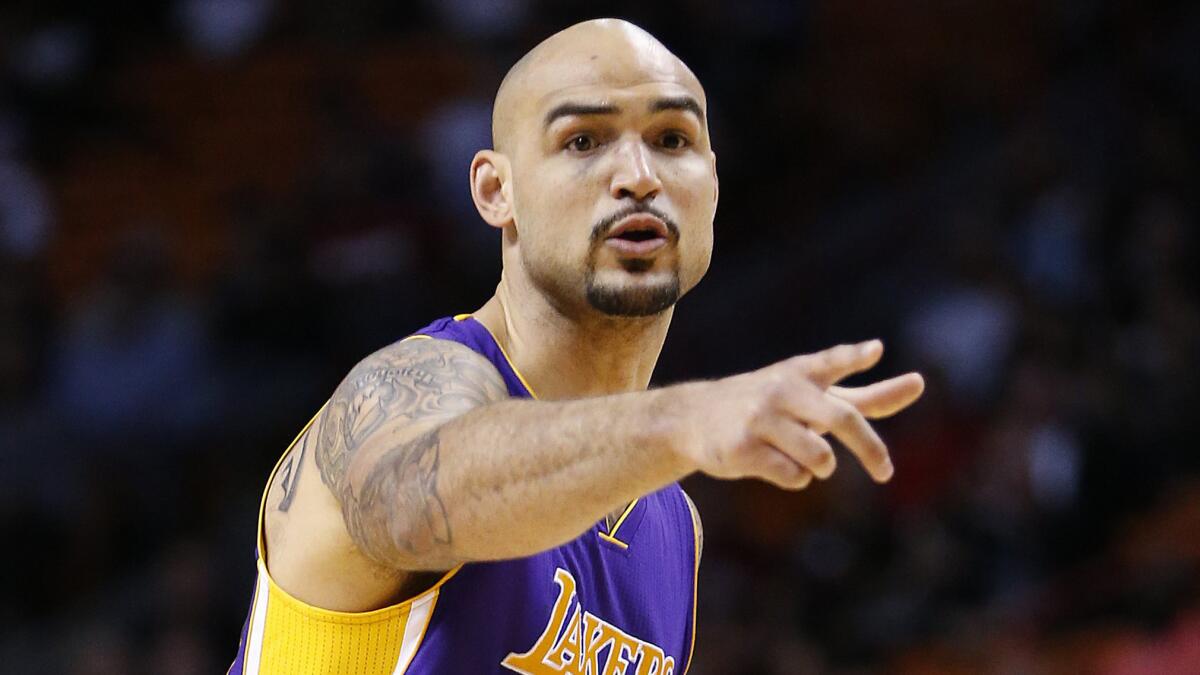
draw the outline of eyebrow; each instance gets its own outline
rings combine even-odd
[[[548,112],[544,119],[544,126],[548,127],[556,120],[562,117],[571,116],[600,115],[616,114],[620,112],[619,106],[609,104],[591,104],[572,102],[566,102],[555,107]],[[649,111],[653,113],[674,110],[689,112],[693,114],[703,123],[704,113],[698,102],[690,96],[678,96],[680,97],[661,98],[654,100],[649,107]]]
[[[566,116],[617,114],[620,110],[617,106],[610,104],[587,104],[567,102],[559,105],[548,112],[544,120],[544,126],[548,126],[558,118]]]
[[[704,113],[696,99],[689,96],[680,96],[671,98],[661,98],[654,101],[650,107],[650,112],[658,112],[672,110],[691,112],[702,122],[704,121]]]

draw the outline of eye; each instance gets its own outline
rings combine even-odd
[[[591,136],[587,134],[577,134],[567,142],[566,147],[575,152],[583,153],[594,149],[597,145],[595,139]]]
[[[663,134],[659,141],[662,148],[669,150],[680,150],[689,146],[690,142],[688,138],[680,132],[671,131]]]

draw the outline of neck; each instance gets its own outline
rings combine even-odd
[[[473,317],[488,328],[540,399],[549,400],[594,396],[647,389],[664,342],[674,308],[652,317],[610,317],[598,314],[581,319],[567,316],[555,308],[539,293],[525,293],[519,302],[514,301],[513,294],[503,278],[496,293]]]

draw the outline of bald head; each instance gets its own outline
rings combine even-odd
[[[484,222],[502,230],[503,289],[514,306],[526,301],[572,319],[669,317],[669,308],[704,276],[711,258],[713,225],[718,193],[715,156],[708,136],[705,94],[694,74],[653,36],[626,21],[603,19],[579,23],[551,36],[525,55],[507,74],[497,94],[493,114],[493,148],[477,151],[470,168],[471,195]]]
[[[593,86],[627,87],[650,82],[669,82],[678,84],[690,92],[699,106],[701,116],[705,105],[704,92],[698,80],[688,67],[653,36],[636,25],[620,19],[595,19],[573,25],[547,38],[520,59],[507,73],[497,93],[493,110],[493,145],[498,152],[507,153],[512,146],[514,136],[522,124],[536,121],[548,98],[578,88]]]

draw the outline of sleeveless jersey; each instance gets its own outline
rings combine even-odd
[[[697,536],[689,502],[677,483],[630,503],[609,531],[602,521],[564,545],[521,559],[464,564],[448,572],[431,589],[403,603],[364,613],[337,612],[312,607],[290,596],[271,580],[261,555],[257,555],[257,584],[236,657],[228,673],[266,675],[311,673],[349,675],[527,673],[570,673],[578,675],[682,675],[690,664],[695,630],[697,554]],[[512,397],[535,398],[487,328],[467,315],[437,320],[407,339],[437,338],[461,343],[488,359],[502,375]],[[264,494],[259,516],[258,551],[263,551]]]

